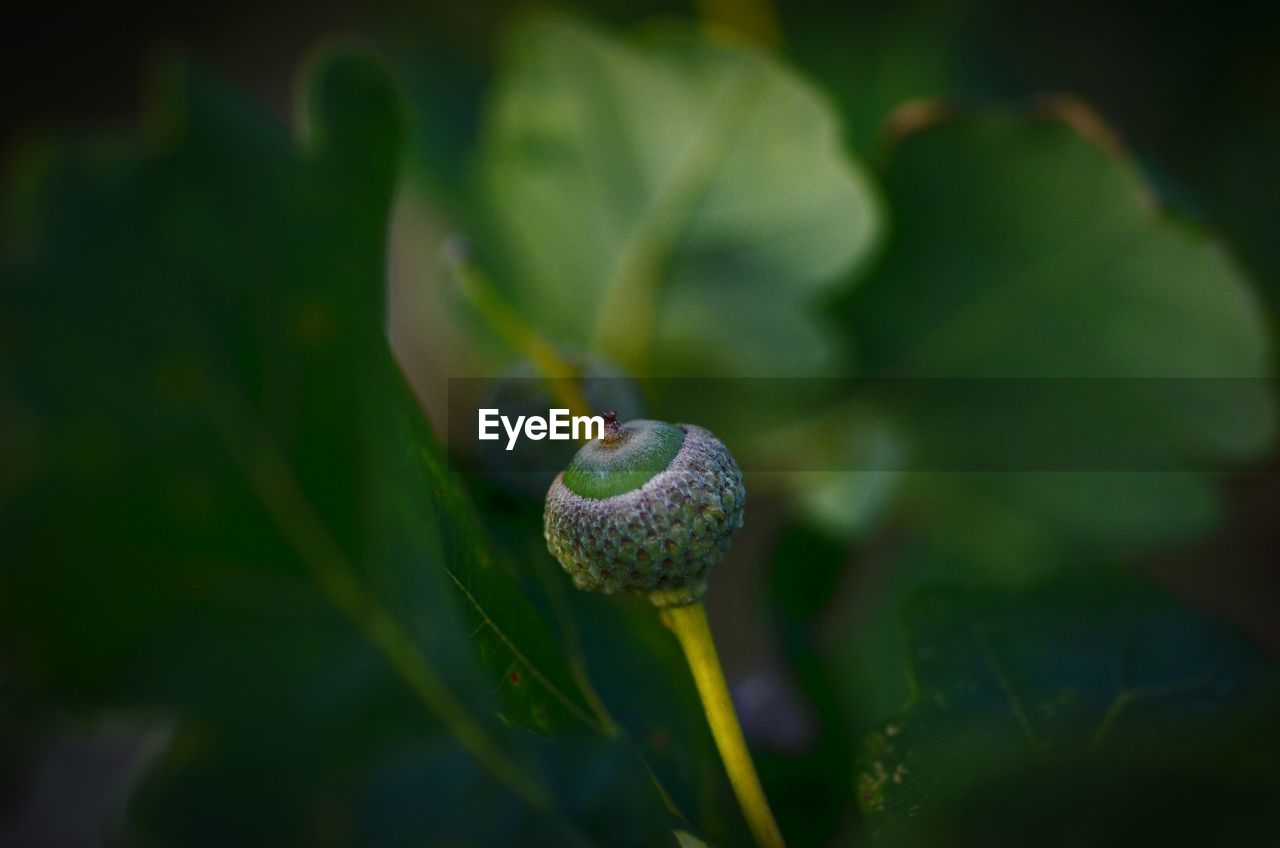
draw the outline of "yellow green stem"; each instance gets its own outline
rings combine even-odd
[[[482,269],[464,257],[453,261],[453,270],[460,289],[467,300],[489,327],[513,349],[531,361],[539,373],[549,381],[553,397],[574,415],[587,415],[591,413],[580,387],[578,370],[569,362],[513,309],[495,289]]]
[[[704,707],[711,730],[735,793],[757,844],[763,848],[785,848],[785,843],[774,819],[745,742],[721,667],[703,604],[699,601],[688,605],[667,608],[663,611],[666,621],[679,640],[688,662]]]

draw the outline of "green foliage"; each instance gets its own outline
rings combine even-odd
[[[983,377],[1250,377],[1262,374],[1268,352],[1256,299],[1219,244],[1203,233],[1151,208],[1152,198],[1131,166],[1061,121],[978,117],[941,122],[906,136],[892,155],[885,177],[896,228],[879,273],[856,293],[853,313],[868,369],[878,374]]]
[[[772,55],[673,25],[621,37],[563,17],[530,18],[505,35],[487,95],[485,51],[449,43],[449,33],[409,34],[390,51],[397,78],[364,52],[326,51],[306,70],[298,138],[202,72],[174,63],[157,79],[142,138],[46,143],[26,152],[10,195],[0,298],[0,629],[5,641],[0,720],[34,712],[56,727],[108,715],[172,731],[129,811],[127,841],[155,844],[323,844],[740,845],[747,838],[677,644],[645,602],[575,591],[546,550],[540,505],[504,490],[504,479],[457,476],[421,410],[444,400],[409,388],[388,346],[387,278],[430,255],[450,226],[466,229],[502,307],[604,386],[614,376],[657,417],[709,426],[747,466],[751,505],[720,585],[769,570],[765,598],[743,590],[724,620],[761,641],[726,642],[724,656],[747,670],[774,644],[769,680],[799,702],[757,715],[755,727],[798,720],[808,729],[794,750],[751,737],[768,793],[793,846],[875,836],[892,844],[1136,844],[1158,839],[1268,845],[1279,836],[1266,779],[1280,750],[1276,666],[1225,626],[1136,580],[1081,564],[1122,565],[1205,534],[1225,512],[1217,480],[1192,469],[1258,461],[1274,443],[1267,316],[1222,241],[1162,210],[1147,182],[1088,113],[947,115],[933,107],[878,126],[902,99],[968,86],[956,69],[968,6],[949,2],[944,15],[906,7],[863,22],[859,44],[829,16],[781,10],[788,60],[821,76],[821,88]],[[1146,382],[1142,394],[1088,396],[1065,417],[1060,396],[1003,408],[800,387],[792,398],[767,381],[726,393],[664,387],[658,376],[848,376]],[[903,473],[911,457],[952,461],[983,440],[1000,447],[1076,440],[1179,471]],[[440,308],[414,345],[440,374],[474,373],[493,356],[480,315]],[[1257,267],[1272,268],[1252,169],[1271,162],[1252,150],[1216,189]],[[787,472],[779,491],[749,464],[761,457],[866,470]],[[399,191],[412,195],[397,228],[413,252],[387,246]],[[837,108],[862,149],[884,167],[865,169],[842,134]],[[424,286],[407,301],[446,303],[456,289]],[[1187,391],[1196,379],[1230,391]]]
[[[1132,166],[1059,121],[981,117],[941,122],[902,139],[884,175],[895,227],[882,264],[846,306],[868,373],[881,378],[1042,378],[1048,392],[1067,390],[1080,401],[1065,411],[1052,397],[1010,392],[1022,405],[961,404],[952,410],[931,402],[892,410],[916,450],[925,445],[942,463],[978,442],[993,444],[1095,442],[1117,461],[1174,468],[1177,457],[1237,461],[1265,452],[1274,434],[1275,409],[1265,378],[1269,372],[1267,333],[1256,299],[1220,244],[1206,234],[1159,211]],[[1014,473],[914,476],[907,497],[917,509],[941,518],[931,529],[991,568],[1054,557],[1062,550],[1129,550],[1202,532],[1215,516],[1213,493],[1205,479],[1189,473],[1116,473]],[[1128,394],[1099,382],[1096,399],[1088,394],[1090,379],[1131,379]],[[1197,382],[1227,377],[1228,390],[1195,394]]]
[[[511,297],[554,338],[588,345],[638,374],[805,375],[831,368],[839,359],[835,342],[813,316],[817,304],[874,245],[881,221],[869,180],[842,149],[837,123],[821,97],[790,73],[758,52],[721,46],[679,31],[662,31],[628,44],[564,19],[539,20],[521,28],[507,39],[504,74],[492,101],[483,149],[482,178],[493,223],[493,248],[509,271]]]
[[[1280,698],[1280,678],[1270,662],[1237,636],[1171,598],[1113,576],[1085,575],[1047,583],[1020,594],[934,588],[915,595],[903,611],[913,693],[910,705],[865,739],[857,766],[856,793],[878,842],[885,844],[1023,844],[1059,841],[1122,845],[1122,835],[1214,843],[1264,844],[1276,829],[1253,807],[1265,797],[1278,742],[1272,720]],[[1178,817],[1166,818],[1167,805],[1187,797]]]
[[[5,279],[6,397],[19,412],[18,499],[3,516],[11,557],[3,572],[4,624],[22,638],[25,679],[40,682],[27,696],[56,695],[85,705],[164,710],[178,719],[177,736],[153,805],[158,831],[203,841],[304,840],[309,819],[353,816],[349,774],[376,768],[397,749],[432,743],[446,730],[529,804],[551,806],[544,789],[484,727],[489,712],[544,730],[569,725],[601,727],[554,637],[511,573],[495,560],[393,363],[383,331],[383,243],[403,120],[386,74],[369,58],[336,53],[322,61],[307,90],[308,119],[301,149],[237,98],[184,66],[168,70],[154,116],[159,131],[140,146],[56,146],[44,153],[39,183],[21,200],[31,235]],[[466,631],[491,672],[486,682],[467,663]]]

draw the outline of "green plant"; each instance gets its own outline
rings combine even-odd
[[[165,744],[130,787],[124,840],[148,844],[726,845],[817,844],[1275,842],[1276,671],[1266,475],[1246,473],[1274,461],[1273,314],[1264,214],[1199,209],[1212,222],[1245,221],[1248,240],[1186,220],[1190,206],[1079,102],[1010,100],[956,64],[958,55],[1018,49],[1019,39],[955,48],[972,34],[908,8],[839,28],[837,10],[784,10],[770,52],[675,22],[622,33],[566,16],[519,18],[468,53],[433,23],[374,33],[375,49],[329,46],[306,63],[293,134],[254,99],[187,61],[162,63],[146,91],[146,118],[137,134],[33,140],[14,160],[0,276],[0,631],[0,787],[37,773],[45,737],[162,728]],[[529,377],[518,403],[600,410],[615,378],[655,417],[707,427],[630,422],[616,431],[653,442],[622,469],[590,445],[556,485],[550,509],[514,491],[503,475],[459,472],[440,437],[448,376]],[[1151,392],[1066,410],[1048,392],[1004,408],[937,405],[863,390],[860,377],[972,386],[1018,380],[1145,385]],[[1068,436],[1097,441],[1163,470],[954,470],[972,442],[1052,444]],[[719,459],[684,517],[635,510],[631,492],[678,480],[669,465],[694,440]],[[787,394],[773,381],[725,397],[666,377],[833,380],[840,391]],[[978,111],[911,97],[976,91],[1004,103]],[[1234,386],[1187,403],[1179,379]],[[1275,202],[1244,173],[1246,211]],[[571,591],[547,544],[579,584],[615,593]],[[581,499],[618,512],[567,514]],[[736,533],[749,484],[752,520]]]

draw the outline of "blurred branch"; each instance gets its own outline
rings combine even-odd
[[[569,409],[571,415],[588,415],[592,412],[581,391],[579,370],[570,363],[497,292],[486,273],[471,259],[469,245],[459,236],[451,239],[445,249],[446,260],[451,268],[460,291],[488,326],[513,349],[532,362],[539,373],[549,381],[551,392],[556,401]]]

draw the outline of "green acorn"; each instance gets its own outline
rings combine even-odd
[[[645,595],[658,606],[678,606],[699,600],[704,594],[710,570],[722,560],[733,532],[742,526],[745,498],[741,471],[724,445],[707,430],[693,425],[641,420],[621,424],[610,411],[602,438],[585,444],[548,490],[544,519],[544,532],[548,547],[579,588],[605,592],[629,591]]]

